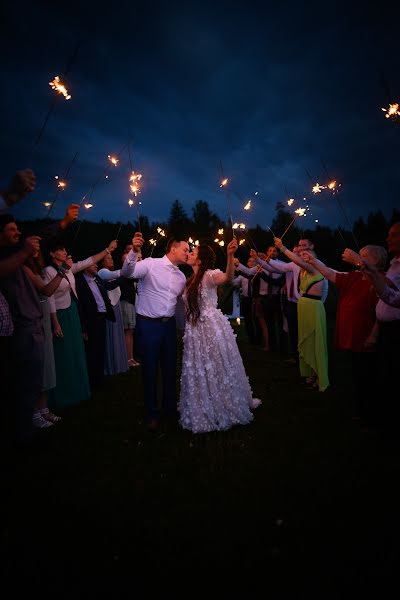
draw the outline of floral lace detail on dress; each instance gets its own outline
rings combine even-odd
[[[217,286],[214,281],[214,275],[223,273],[219,270],[210,270],[205,273],[199,290],[200,298],[200,317],[194,326],[187,320],[184,335],[184,346],[182,366],[180,404],[180,420],[182,427],[196,433],[227,429],[237,424],[247,424],[254,418],[250,410],[262,404],[260,400],[253,398],[250,386],[236,342],[236,337],[228,320],[218,308]],[[186,302],[185,292],[183,298]]]

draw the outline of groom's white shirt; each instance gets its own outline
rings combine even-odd
[[[126,278],[134,278],[139,280],[138,287],[138,297],[136,309],[138,314],[152,318],[167,317],[171,317],[175,315],[177,299],[183,292],[186,282],[186,276],[165,256],[161,258],[147,258],[141,261],[137,262],[138,254],[131,250],[128,254],[121,270],[121,275]]]

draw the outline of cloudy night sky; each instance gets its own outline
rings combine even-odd
[[[249,2],[204,2],[191,4],[166,2],[111,3],[103,10],[98,3],[85,3],[85,8],[75,9],[73,4],[8,2],[2,10],[2,92],[1,97],[3,185],[15,170],[31,166],[39,178],[36,192],[13,211],[19,220],[47,215],[41,202],[52,201],[56,190],[55,175],[63,176],[76,152],[67,190],[58,197],[52,216],[60,216],[70,202],[78,202],[108,166],[107,154],[115,154],[132,138],[133,170],[142,173],[141,213],[153,221],[167,221],[172,201],[179,199],[190,216],[194,202],[204,199],[221,218],[227,219],[227,201],[220,187],[220,161],[229,180],[233,220],[246,220],[250,226],[271,224],[277,202],[286,200],[285,187],[301,207],[305,195],[311,208],[309,228],[317,217],[321,225],[347,225],[333,197],[327,193],[313,196],[307,170],[315,182],[328,182],[321,159],[331,177],[341,182],[341,199],[351,221],[381,208],[387,217],[398,206],[400,122],[386,120],[381,108],[400,99],[397,15],[388,5],[368,11],[349,8],[349,4],[285,2],[278,6]],[[129,207],[129,158],[125,151],[117,168],[111,167],[108,179],[102,178],[92,196],[93,209],[84,216],[93,220],[133,221],[136,215]],[[57,75],[62,76],[77,47],[66,81],[72,100],[58,99],[39,144],[35,142],[55,94],[47,83]],[[246,199],[254,200],[253,212],[245,217],[242,208]]]

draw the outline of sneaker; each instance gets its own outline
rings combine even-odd
[[[47,428],[53,426],[53,423],[50,422],[45,419],[40,412],[38,412],[33,414],[33,427],[36,429],[42,429]]]
[[[42,408],[40,412],[44,419],[53,424],[56,423],[63,421],[61,417],[56,415],[53,413],[47,408],[43,409]]]

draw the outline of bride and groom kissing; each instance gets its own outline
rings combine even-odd
[[[252,410],[262,402],[253,397],[231,325],[217,305],[217,287],[232,282],[234,274],[234,254],[238,246],[235,238],[227,245],[227,264],[225,272],[214,268],[216,256],[211,247],[203,243],[190,251],[188,243],[180,238],[168,239],[165,255],[161,258],[147,258],[137,261],[144,240],[140,232],[136,232],[132,240],[132,249],[127,256],[121,271],[121,276],[138,279],[138,295],[136,328],[137,342],[141,350],[142,371],[147,425],[150,430],[158,430],[161,416],[157,403],[157,373],[160,365],[162,381],[162,402],[163,416],[173,422],[179,422],[182,427],[196,433],[228,429],[237,424],[248,424],[253,418]],[[185,309],[186,319],[183,340],[183,350],[180,395],[178,404],[176,385],[177,344],[175,315],[177,303],[182,300]],[[193,274],[187,279],[178,266],[186,264],[192,267]]]

